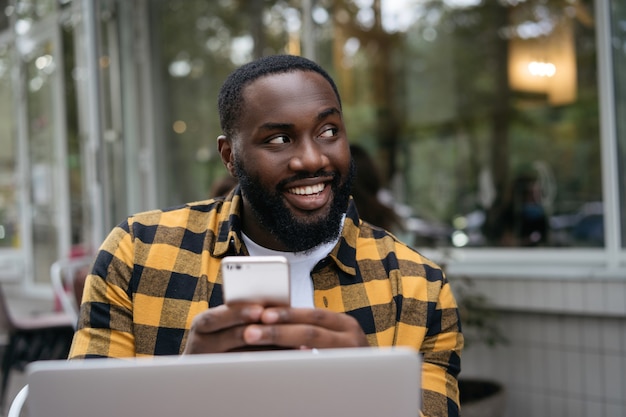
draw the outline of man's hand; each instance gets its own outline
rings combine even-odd
[[[369,346],[365,334],[356,320],[348,315],[321,309],[278,307],[265,308],[261,315],[260,323],[247,326],[243,333],[243,339],[247,345],[273,345],[288,348],[329,348]]]
[[[356,320],[348,315],[320,309],[280,307],[270,307],[264,308],[259,305],[244,304],[240,305],[224,305],[204,311],[194,319],[183,354],[223,352],[251,347],[274,346],[297,349],[353,347],[369,346],[365,334]]]
[[[258,323],[264,310],[263,306],[252,304],[239,304],[237,305],[223,305],[206,310],[194,317],[183,354],[216,353],[239,349],[246,346],[243,336],[243,332],[250,323]]]

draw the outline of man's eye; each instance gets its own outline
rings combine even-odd
[[[275,144],[279,144],[286,143],[290,142],[290,139],[286,136],[277,136],[272,138],[266,143]]]
[[[335,136],[338,132],[338,129],[336,128],[329,128],[325,130],[320,134],[320,137],[325,138],[331,138]]]

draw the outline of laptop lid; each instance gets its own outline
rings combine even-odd
[[[402,348],[347,348],[312,351],[287,350],[260,352],[246,352],[137,359],[95,359],[76,361],[43,361],[31,363],[27,368],[28,398],[26,404],[29,417],[104,417],[141,416],[151,417],[196,416],[240,417],[255,416],[290,417],[348,416],[371,417],[389,416],[400,417],[419,416],[421,371],[421,356],[414,351]]]

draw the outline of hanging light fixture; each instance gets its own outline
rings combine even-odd
[[[576,54],[572,20],[566,16],[557,21],[547,22],[527,22],[516,25],[509,42],[509,61],[508,65],[510,86],[512,90],[546,95],[548,102],[552,105],[562,105],[570,103],[576,100],[577,92],[577,79]]]

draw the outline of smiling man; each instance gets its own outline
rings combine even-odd
[[[227,169],[240,183],[227,197],[133,215],[113,230],[100,249],[92,271],[87,280],[79,323],[69,358],[149,356],[221,352],[267,346],[298,349],[370,346],[409,346],[423,354],[423,414],[427,416],[458,416],[458,377],[463,342],[456,303],[441,269],[387,232],[360,220],[350,194],[354,173],[339,94],[331,77],[314,62],[297,56],[277,55],[256,60],[239,68],[224,82],[218,102],[223,135],[218,137],[218,150]],[[251,304],[225,305],[222,300],[220,263],[223,256],[272,255],[284,255],[290,262],[292,301],[291,307],[267,307]]]

